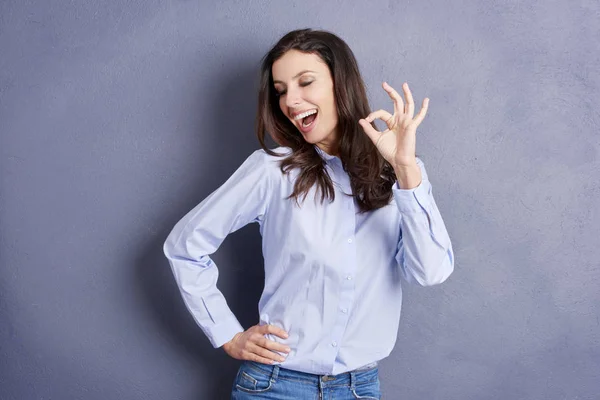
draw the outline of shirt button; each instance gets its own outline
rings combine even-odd
[[[336,347],[337,345],[337,341],[336,343],[335,341],[331,343],[331,346]]]
[[[352,243],[353,240],[350,238],[346,241],[349,243]]]
[[[347,313],[348,310],[345,308],[344,307],[341,311],[344,313]]]
[[[351,280],[352,278],[353,277],[349,275],[348,277],[347,275],[347,280]]]

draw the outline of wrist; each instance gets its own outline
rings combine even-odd
[[[233,338],[229,341],[223,344],[223,349],[227,351],[233,344],[234,340],[236,340],[239,334],[241,333],[236,333]]]
[[[421,171],[419,165],[415,162],[408,165],[394,165],[393,168],[399,185],[401,189],[412,189],[416,187],[420,184],[422,180],[422,176]]]

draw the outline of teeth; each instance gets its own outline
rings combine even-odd
[[[294,120],[299,120],[308,116],[316,113],[318,111],[314,109],[313,109],[297,115],[297,116],[294,117]]]

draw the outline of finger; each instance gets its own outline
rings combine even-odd
[[[414,113],[414,102],[413,97],[407,82],[406,81],[403,85],[404,93],[406,98],[406,102],[405,111],[412,120]]]
[[[381,133],[375,129],[373,127],[366,119],[361,119],[360,118],[359,123],[369,138],[374,142],[372,143],[377,143],[378,140]]]
[[[256,362],[264,364],[271,365],[273,364],[273,360],[268,358],[263,357],[257,354],[250,352],[244,352],[242,358],[243,360],[247,360]]]
[[[286,331],[276,326],[272,325],[264,325],[260,327],[260,332],[264,334],[272,334],[277,336],[283,339],[287,339],[289,335]]]
[[[270,350],[276,351],[284,353],[288,353],[292,350],[289,347],[281,343],[279,343],[269,340],[265,338],[265,341],[260,343],[261,346]]]
[[[268,339],[264,336],[259,334],[259,335],[251,337],[251,342],[263,348],[265,348],[280,351],[287,353],[290,351],[289,347],[283,344],[278,343]]]
[[[427,112],[429,104],[429,98],[425,98],[423,102],[421,110],[419,112],[413,121],[418,126],[423,120]]]
[[[399,93],[386,82],[384,82],[383,87],[394,102],[394,114],[396,115],[400,113],[404,113],[404,103],[402,98]]]
[[[393,117],[388,111],[381,109],[370,114],[365,118],[368,122],[372,122],[376,119],[380,119],[384,121],[389,129],[393,129]]]
[[[282,356],[265,348],[253,343],[251,345],[250,343],[248,350],[252,353],[266,359],[271,360],[277,361],[281,362],[285,360],[285,357]]]

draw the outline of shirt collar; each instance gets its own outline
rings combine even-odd
[[[315,148],[320,156],[326,161],[330,161],[338,157],[331,155],[327,153],[321,149],[316,145],[314,145]]]

